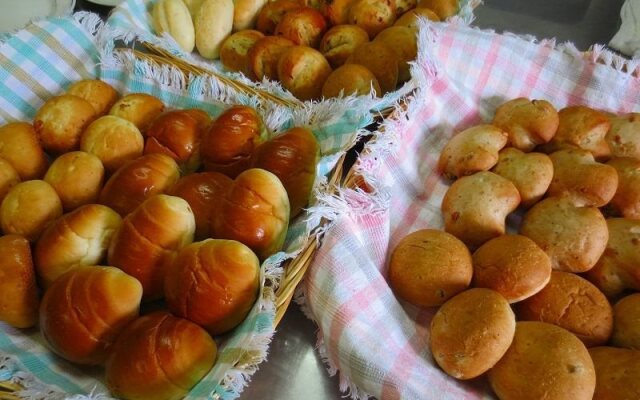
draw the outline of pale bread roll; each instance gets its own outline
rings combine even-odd
[[[183,0],[160,0],[153,5],[152,14],[152,24],[156,34],[161,35],[166,32],[173,38],[183,51],[190,53],[195,48],[195,35],[194,24],[188,7]]]
[[[220,47],[225,38],[231,33],[233,28],[234,8],[234,4],[232,0],[204,0],[199,9],[194,21],[195,33],[195,45],[200,55],[205,58],[210,59],[215,59],[219,58]]]
[[[357,64],[346,64],[334,70],[327,78],[322,88],[322,96],[326,98],[339,97],[341,94],[345,96],[354,95],[369,95],[373,89],[374,96],[380,96],[381,90],[375,75],[365,67]]]
[[[322,94],[322,87],[327,77],[331,74],[332,70],[328,62],[320,52],[312,48],[305,46],[294,46],[285,51],[280,58],[278,62],[278,77],[284,88],[288,90],[296,97],[301,100],[308,100],[319,99]]]
[[[42,178],[48,167],[49,162],[45,153],[39,141],[35,130],[32,124],[24,122],[13,122],[0,127],[0,157],[8,161],[14,168],[22,180],[38,179]]]
[[[617,171],[618,179],[618,187],[608,207],[614,210],[616,214],[629,219],[640,219],[640,159],[626,157],[624,158],[613,158],[606,163]]]
[[[631,157],[640,160],[640,113],[630,113],[619,116],[611,117],[611,129],[606,133],[605,139],[611,150],[611,157]]]
[[[398,66],[395,52],[382,42],[364,42],[357,47],[345,62],[345,64],[359,64],[364,66],[374,74],[380,85],[382,91],[382,95],[395,90],[398,82]]]
[[[337,25],[332,27],[326,32],[322,38],[319,46],[319,50],[329,62],[333,69],[341,67],[357,47],[361,44],[369,41],[367,32],[355,25],[348,25]]]
[[[226,69],[236,72],[241,72],[250,79],[256,79],[249,61],[249,51],[257,41],[265,36],[258,30],[241,30],[227,37],[222,44],[220,52],[220,58],[221,62]]]
[[[92,154],[82,151],[74,151],[62,155],[53,161],[44,177],[44,181],[48,182],[56,191],[61,200],[64,211],[71,211],[82,205],[96,202],[103,184],[104,174],[104,168],[102,163],[99,158]]]
[[[97,157],[102,163],[107,173],[113,173],[128,161],[135,159],[143,154],[144,144],[144,139],[140,130],[136,127],[135,123],[123,118],[112,115],[107,115],[97,119],[89,125],[81,137],[80,148],[81,150]]]
[[[120,98],[112,107],[109,112],[110,115],[119,117],[127,120],[131,122],[143,133],[144,133],[153,120],[164,111],[164,103],[158,98],[152,95],[144,93],[130,93]]]
[[[640,293],[634,293],[620,299],[613,307],[614,319],[613,333],[611,340],[612,345],[636,350],[640,350]]]
[[[596,347],[588,349],[595,368],[596,378],[596,386],[593,400],[619,400],[626,399],[631,400],[640,398],[640,351],[610,347]]]
[[[532,151],[536,145],[549,142],[556,133],[559,125],[559,116],[557,111],[550,102],[543,100],[532,100],[521,97],[506,102],[500,105],[496,110],[492,123],[508,133],[510,145],[525,152]]]
[[[101,116],[107,114],[112,106],[117,100],[119,98],[119,94],[110,84],[98,79],[85,79],[75,82],[67,89],[67,93],[83,98],[89,102],[94,108],[96,112],[96,116]]]

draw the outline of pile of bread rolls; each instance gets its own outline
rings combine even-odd
[[[441,203],[445,230],[423,229],[409,234],[393,249],[389,266],[389,283],[398,297],[417,306],[439,307],[431,323],[430,346],[433,359],[448,375],[463,380],[486,376],[499,399],[634,399],[640,397],[640,204],[640,114],[617,115],[578,105],[557,110],[549,101],[519,98],[500,104],[490,124],[474,126],[455,134],[441,151],[437,170],[452,182]]]
[[[0,126],[0,310],[0,320],[20,329],[37,326],[52,351],[72,363],[105,366],[107,384],[114,395],[127,399],[180,399],[213,367],[216,357],[216,335],[229,332],[245,319],[260,294],[260,262],[282,249],[290,220],[306,207],[315,178],[320,148],[311,130],[296,126],[272,138],[255,108],[232,105],[215,119],[201,109],[168,109],[159,98],[143,93],[120,94],[104,81],[90,79],[73,83],[64,93],[47,100],[36,112],[32,122],[13,122]]]
[[[153,7],[153,23],[156,34],[169,33],[185,51],[190,52],[195,48],[202,57],[213,59],[219,58],[226,70],[243,73],[248,78],[259,81],[266,79],[280,81],[283,87],[302,100],[308,100],[354,94],[368,94],[373,90],[378,97],[396,89],[397,85],[410,79],[409,62],[415,59],[417,52],[416,28],[418,15],[438,22],[458,13],[459,0],[273,0],[159,0]]]

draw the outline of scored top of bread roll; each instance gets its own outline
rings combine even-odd
[[[67,93],[83,98],[89,102],[94,107],[97,117],[108,113],[113,104],[117,101],[119,94],[110,84],[98,79],[85,79],[75,82],[67,89]]]
[[[222,44],[220,51],[220,61],[226,69],[236,72],[241,72],[251,79],[256,79],[249,62],[249,51],[258,40],[265,36],[262,32],[255,30],[243,30],[234,33],[226,38]]]
[[[348,25],[337,25],[330,28],[323,36],[319,45],[319,50],[325,57],[334,69],[344,64],[347,59],[360,44],[369,41],[367,32],[357,25]]]
[[[310,47],[304,46],[295,46],[288,49],[283,53],[278,62],[278,77],[283,87],[288,90],[300,100],[307,100],[320,99],[322,92],[322,87],[327,77],[331,74],[332,70],[328,62],[320,52]]]

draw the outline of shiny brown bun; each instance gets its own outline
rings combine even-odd
[[[618,175],[615,168],[595,161],[593,156],[589,151],[580,149],[567,149],[554,152],[549,155],[553,165],[554,175],[546,195],[551,196],[565,197],[569,199],[577,206],[586,206],[601,207],[609,203],[616,192],[618,185]]]
[[[410,28],[402,26],[392,26],[383,30],[377,34],[374,40],[383,42],[396,53],[398,64],[398,82],[406,82],[411,78],[410,67],[409,63],[415,60],[417,56],[417,36],[415,31]]]
[[[17,172],[13,166],[9,162],[2,158],[0,158],[0,202],[2,201],[11,188],[17,184],[21,181],[19,176]]]
[[[78,364],[97,365],[104,363],[114,342],[124,327],[138,316],[142,291],[141,285],[137,280],[116,268],[105,266],[84,266],[75,268],[64,274],[45,292],[40,308],[40,330],[50,348],[57,354],[65,359]]]
[[[204,329],[187,320],[175,317],[166,312],[156,312],[138,318],[128,325],[118,339],[106,364],[106,385],[114,395],[122,398],[141,400],[181,400],[207,373],[213,367],[217,354],[217,348],[215,342]],[[131,368],[135,365],[145,366],[140,368]]]
[[[609,235],[606,222],[601,212],[596,207],[576,207],[569,199],[557,198],[548,198],[536,204],[525,214],[520,229],[520,234],[529,237],[549,255],[554,269],[569,272],[585,272],[592,268],[604,252]]]
[[[494,366],[504,354],[511,344],[515,333],[516,321],[515,316],[508,303],[498,292],[483,288],[472,288],[455,296],[442,305],[433,317],[430,327],[430,349],[437,364],[448,374],[458,379],[470,379],[479,376]]]
[[[327,77],[331,74],[332,70],[328,62],[320,52],[310,47],[300,45],[292,47],[285,51],[280,58],[278,62],[278,77],[283,87],[288,90],[296,97],[301,100],[307,100],[320,99],[322,92],[322,87]]]
[[[505,132],[493,125],[485,124],[471,127],[460,132],[454,135],[445,146],[442,151],[438,163],[438,170],[446,177],[451,179],[473,174],[480,171],[488,171],[498,162],[500,150],[507,144],[507,135]]]
[[[542,146],[542,150],[549,153],[566,148],[576,147],[591,152],[596,160],[610,157],[610,150],[609,146],[605,140],[605,136],[610,129],[611,123],[608,117],[603,113],[591,108],[584,106],[571,106],[561,109],[558,114],[559,116],[559,124],[556,134],[548,144]]]
[[[243,321],[253,306],[258,296],[260,284],[260,263],[254,252],[242,243],[232,240],[208,239],[187,246],[179,252],[174,262],[168,267],[165,279],[165,292],[168,308],[174,315],[185,318],[200,325],[213,335],[222,334],[231,330]]]
[[[256,42],[249,51],[248,55],[250,67],[255,77],[259,82],[264,79],[273,80],[278,80],[278,63],[282,55],[295,44],[289,39],[279,36],[266,36]]]
[[[33,125],[25,122],[13,122],[0,127],[0,156],[9,162],[15,169],[22,180],[38,179],[42,178],[48,167],[49,162],[40,143]]]
[[[333,69],[343,65],[347,59],[359,45],[369,41],[368,33],[356,25],[344,25],[337,25],[330,28],[323,36],[320,42],[318,50],[323,54]]]
[[[347,64],[339,67],[332,72],[326,79],[322,88],[322,97],[327,98],[354,95],[370,95],[372,91],[375,96],[380,96],[381,90],[375,75],[365,67],[357,64]]]
[[[54,160],[44,176],[44,180],[54,188],[60,198],[64,211],[71,211],[82,205],[96,202],[103,184],[104,174],[104,168],[102,163],[99,158],[92,154],[82,151],[75,151],[63,154]]]
[[[99,265],[105,257],[112,238],[115,232],[122,225],[122,218],[114,211],[106,206],[95,204],[86,204],[59,218],[46,229],[36,243],[34,250],[34,261],[39,280],[43,288],[47,288],[60,276],[69,270],[78,266]]]
[[[301,7],[287,12],[282,18],[276,27],[274,35],[282,36],[290,40],[296,45],[302,45],[315,48],[319,45],[321,39],[327,29],[327,22],[321,13],[316,9],[309,7]]]
[[[640,159],[626,158],[613,158],[606,163],[617,171],[618,179],[618,186],[616,191],[608,206],[609,208],[614,210],[615,214],[631,219],[640,219]]]
[[[203,134],[201,142],[201,155],[205,170],[223,173],[233,178],[249,167],[252,153],[261,142],[266,134],[266,128],[261,117],[253,107],[238,105],[226,110],[214,120],[209,129]]]
[[[178,181],[180,173],[177,163],[170,157],[163,154],[151,153],[127,162],[108,179],[100,194],[99,203],[109,206],[121,215],[124,216],[131,212],[146,199],[154,195],[162,193]]]
[[[442,21],[458,13],[460,7],[459,0],[419,0],[417,7],[422,7],[430,9],[434,11]]]
[[[540,322],[523,321],[517,322],[513,342],[503,357],[488,373],[489,381],[498,398],[504,400],[535,400],[546,399],[591,400],[596,384],[596,376],[593,363],[585,346],[577,337],[566,330],[551,324]]]
[[[88,101],[93,107],[97,116],[101,116],[107,114],[119,97],[119,93],[110,84],[98,79],[84,79],[74,82],[67,90],[67,94],[75,95]]]
[[[95,110],[91,104],[83,98],[77,96],[66,94],[54,97],[46,101],[37,111],[33,121],[34,128],[44,150],[54,154],[58,154],[79,149],[81,135],[87,126],[96,118],[96,114]]]
[[[520,194],[523,207],[528,208],[538,202],[545,194],[550,185],[554,175],[554,170],[552,161],[546,154],[534,152],[526,153],[512,147],[502,149],[499,153],[498,161],[491,171],[511,181],[516,187]]]
[[[164,103],[158,98],[152,95],[141,93],[130,93],[120,98],[110,109],[109,114],[115,116],[125,119],[133,123],[140,131],[144,133],[153,120],[164,111]]]
[[[311,196],[311,192],[315,181],[317,164],[320,157],[320,146],[312,131],[301,127],[294,127],[263,143],[257,148],[253,156],[252,166],[266,170],[276,175],[283,185],[287,192],[290,206],[290,219],[298,215],[308,203]]]
[[[608,232],[608,240],[606,248],[594,267],[586,273],[585,277],[593,283],[606,295],[611,298],[615,298],[628,289],[640,291],[640,220],[634,220],[622,218],[613,218],[606,221]]]
[[[262,261],[282,248],[288,228],[290,208],[286,190],[278,178],[270,172],[256,167],[243,172],[237,177],[220,205],[220,211],[214,221],[214,237],[225,239],[237,240],[251,248]]]
[[[382,91],[381,95],[395,90],[398,82],[398,66],[395,52],[382,42],[367,42],[359,45],[353,52],[345,62],[345,64],[359,64],[364,66],[372,72],[376,77]]]
[[[473,286],[486,288],[494,290],[501,294],[510,303],[514,303],[530,297],[544,288],[550,280],[552,270],[551,262],[547,254],[530,239],[521,235],[502,235],[485,243],[474,252],[472,257],[473,263]]]
[[[527,152],[532,151],[536,145],[549,142],[555,136],[559,123],[559,116],[557,111],[550,102],[543,100],[532,100],[520,97],[506,102],[500,105],[496,110],[492,124],[507,132],[510,145],[522,151]]]
[[[19,183],[12,187],[3,200],[0,206],[0,220],[2,228],[4,234],[16,234],[24,236],[28,241],[36,241],[47,225],[63,214],[62,204],[58,195],[50,184],[42,180],[31,180]]]
[[[21,236],[11,234],[0,237],[0,277],[0,321],[3,321],[16,328],[29,328],[35,325],[38,319],[39,298],[30,246],[29,242]]]
[[[614,318],[614,324],[611,344],[618,347],[623,347],[636,350],[640,350],[640,293],[635,293],[624,297],[615,303],[613,308]]]
[[[396,19],[396,0],[355,0],[350,6],[348,14],[348,23],[356,25],[364,29],[367,33],[370,39],[374,39],[381,31],[393,25]]]
[[[389,266],[389,283],[395,294],[407,302],[420,306],[427,307],[441,305],[455,295],[468,288],[472,278],[473,269],[469,251],[463,243],[452,235],[445,232],[431,229],[422,229],[414,232],[404,237],[392,251]]]
[[[193,212],[196,226],[195,231],[195,239],[202,240],[213,236],[212,228],[213,218],[217,215],[221,200],[226,194],[232,183],[232,179],[225,175],[217,172],[202,172],[186,175],[179,179],[177,183],[168,190],[168,194],[180,197],[187,201]]]
[[[140,131],[132,122],[120,117],[111,115],[107,115],[97,119],[89,125],[82,135],[80,145],[81,150],[94,155],[101,160],[105,169],[108,173],[113,173],[128,161],[135,159],[143,154],[144,143],[144,139]]]
[[[193,241],[195,229],[195,221],[193,213],[189,205],[184,199],[174,196],[160,194],[150,197],[124,218],[122,225],[112,238],[108,252],[108,263],[121,269],[135,278],[143,285],[143,300],[148,301],[164,297],[164,280],[167,267],[172,263],[175,256],[180,249]]]
[[[155,153],[161,153],[169,156],[175,160],[181,168],[184,173],[191,173],[200,167],[200,143],[203,132],[200,122],[185,110],[174,110],[162,114],[153,121],[147,130],[144,154]]]
[[[611,129],[606,133],[605,139],[611,150],[611,157],[630,157],[640,161],[640,113],[631,113],[610,118],[611,124]]]
[[[423,17],[432,21],[440,21],[440,18],[431,9],[423,7],[417,7],[407,11],[398,17],[393,26],[405,26],[417,30],[418,28],[418,18]]]
[[[441,207],[444,218],[445,230],[458,238],[473,249],[487,241],[504,234],[506,230],[505,221],[507,216],[517,208],[520,202],[520,196],[516,187],[508,180],[491,172],[479,172],[475,174],[460,178],[453,183],[444,196]]]
[[[564,328],[576,335],[588,347],[603,345],[609,340],[613,327],[613,309],[602,292],[587,280],[573,273],[553,271],[548,284],[536,294],[517,304],[517,313],[519,320],[525,320],[547,322]]]
[[[247,29],[236,32],[227,37],[222,44],[220,51],[220,59],[222,64],[227,70],[235,72],[240,72],[251,79],[256,79],[249,61],[249,51],[257,41],[265,36],[261,31]]]
[[[270,35],[274,34],[276,27],[287,12],[304,7],[300,2],[293,0],[276,0],[274,1],[269,1],[263,6],[258,15],[256,22],[255,28],[259,31],[266,35]]]
[[[640,351],[627,349],[623,349],[612,347],[597,347],[588,349],[595,368],[596,378],[596,386],[593,400],[608,400],[637,399],[640,395]]]

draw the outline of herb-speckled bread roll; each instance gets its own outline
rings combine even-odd
[[[398,82],[398,68],[397,57],[394,51],[390,49],[384,42],[366,42],[359,45],[353,52],[345,62],[346,65],[351,63],[363,65],[375,75],[382,91],[382,95],[395,90]]]
[[[361,27],[368,33],[370,39],[374,39],[381,31],[393,25],[396,19],[396,0],[356,0],[350,6],[348,14],[348,22]]]
[[[333,68],[337,68],[343,65],[348,58],[359,45],[369,41],[367,32],[355,25],[348,25],[344,24],[331,27],[324,35],[319,45],[319,50],[325,57]]]
[[[227,37],[222,44],[220,52],[220,60],[224,67],[230,71],[241,72],[250,79],[255,79],[249,60],[249,51],[257,41],[264,37],[264,34],[256,30],[243,30],[234,33]]]
[[[278,77],[283,87],[290,91],[296,97],[301,100],[308,100],[319,99],[322,94],[322,87],[328,76],[331,74],[332,70],[328,62],[320,52],[312,48],[305,46],[294,46],[285,51],[278,62]]]
[[[295,44],[292,41],[286,38],[279,36],[266,36],[257,41],[250,49],[248,55],[249,64],[253,75],[259,81],[265,79],[274,80],[278,80],[278,63],[283,54]]]
[[[374,96],[380,96],[381,90],[375,75],[365,67],[357,64],[347,64],[339,67],[332,72],[327,78],[322,88],[322,96],[326,98],[337,97],[342,93],[344,96],[355,95],[369,95],[373,89]]]
[[[296,45],[302,45],[314,48],[317,48],[323,35],[327,29],[327,23],[323,15],[316,9],[309,7],[297,8],[286,13],[278,24],[275,30],[275,35],[282,36],[290,40]]]

